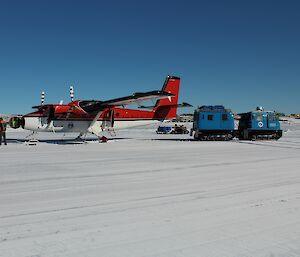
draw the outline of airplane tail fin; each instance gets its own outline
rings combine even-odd
[[[157,101],[155,105],[153,110],[155,111],[155,118],[164,120],[165,119],[171,119],[176,118],[178,104],[178,100],[180,85],[180,79],[179,77],[171,76],[167,76],[162,89],[163,91],[168,92],[174,95],[174,96],[158,100]]]

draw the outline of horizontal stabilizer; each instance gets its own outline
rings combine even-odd
[[[178,107],[186,108],[189,107],[193,107],[191,104],[184,102],[182,104],[178,104],[177,108]]]

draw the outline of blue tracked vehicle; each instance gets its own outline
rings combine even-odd
[[[258,107],[256,111],[244,113],[239,114],[240,117],[238,129],[238,135],[239,139],[245,140],[268,139],[279,139],[282,135],[282,131],[280,127],[279,119],[275,112],[271,111],[264,111]]]
[[[172,127],[170,126],[159,126],[156,131],[157,134],[170,134],[172,131]]]
[[[224,106],[218,105],[213,106],[202,106],[195,110],[194,114],[194,118],[193,127],[191,131],[191,135],[194,131],[194,139],[204,141],[209,140],[225,140],[223,141],[231,140],[235,136],[234,125],[234,116],[230,109],[225,109]]]

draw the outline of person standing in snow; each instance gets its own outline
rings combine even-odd
[[[3,137],[3,141],[5,145],[7,145],[6,136],[6,122],[2,119],[4,118],[0,118],[0,145],[2,145],[2,139]]]

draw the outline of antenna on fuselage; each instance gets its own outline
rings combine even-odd
[[[70,86],[70,96],[72,103],[74,100],[74,90],[73,86]]]
[[[44,105],[45,96],[45,92],[43,91],[42,90],[41,97],[41,105]]]

